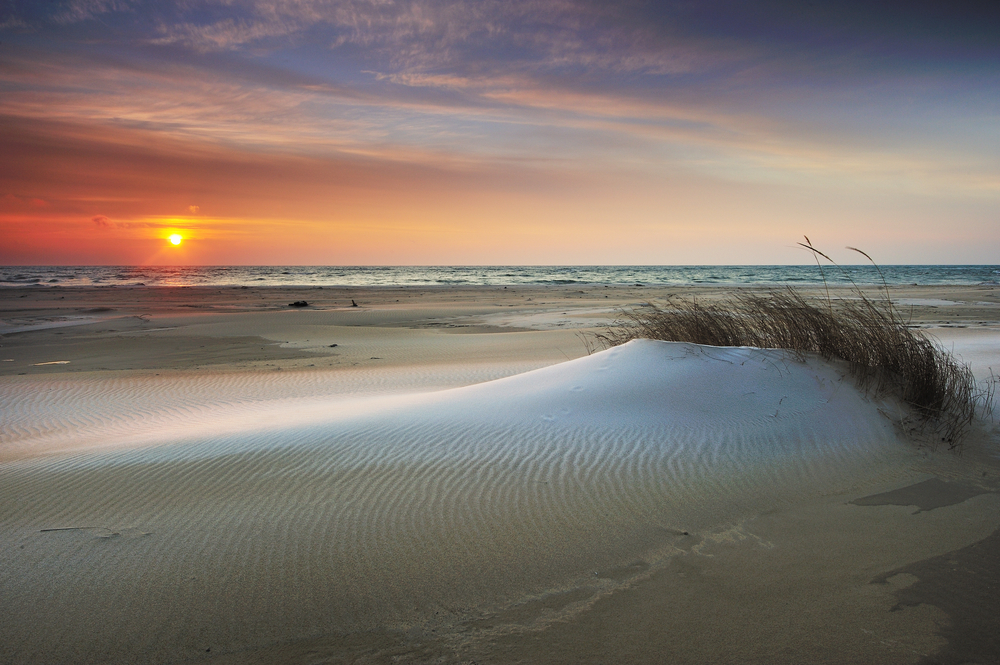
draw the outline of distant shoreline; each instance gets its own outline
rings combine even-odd
[[[806,286],[826,283],[842,285],[881,285],[883,280],[892,285],[1000,285],[1000,265],[891,265],[875,267],[870,265],[810,265],[703,266],[373,266],[186,266],[164,267],[114,266],[0,266],[0,289],[22,286],[47,287],[104,286],[280,286],[285,287],[458,286],[572,285],[665,286]]]

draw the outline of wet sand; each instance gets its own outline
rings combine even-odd
[[[7,289],[0,291],[0,603],[0,662],[474,662],[478,663],[679,662],[996,662],[1000,439],[992,422],[977,423],[960,455],[902,435],[904,406],[858,391],[842,366],[775,352],[645,342],[590,356],[581,335],[612,320],[615,310],[674,295],[724,296],[724,288],[572,287],[317,289],[165,288]],[[990,287],[900,287],[891,294],[909,318],[968,361],[981,379],[1000,373],[1000,292]]]

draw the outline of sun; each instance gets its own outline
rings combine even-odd
[[[168,237],[168,239],[171,244],[176,246],[181,244],[183,237],[179,234],[173,234]]]

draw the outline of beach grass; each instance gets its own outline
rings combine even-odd
[[[593,336],[594,343],[606,348],[641,338],[708,345],[787,349],[797,354],[816,353],[825,359],[846,361],[860,386],[877,394],[894,393],[915,410],[922,431],[928,432],[952,449],[957,448],[974,419],[983,396],[970,369],[917,329],[907,326],[897,313],[887,293],[885,299],[872,299],[857,289],[857,298],[811,302],[791,288],[764,292],[739,291],[721,301],[705,302],[694,299],[670,299],[664,304],[653,304],[622,311],[620,317],[606,330]]]

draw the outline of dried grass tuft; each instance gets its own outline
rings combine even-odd
[[[705,304],[694,299],[671,299],[667,303],[623,311],[619,319],[604,332],[593,336],[595,343],[606,348],[641,338],[719,346],[738,346],[789,350],[797,354],[816,353],[824,358],[846,361],[861,388],[881,394],[894,393],[914,408],[923,428],[955,450],[975,418],[978,403],[983,400],[970,368],[962,364],[919,331],[908,327],[897,315],[886,290],[886,300],[871,300],[857,288],[857,300],[827,300],[818,306],[791,289],[762,293],[738,292],[727,300]]]

